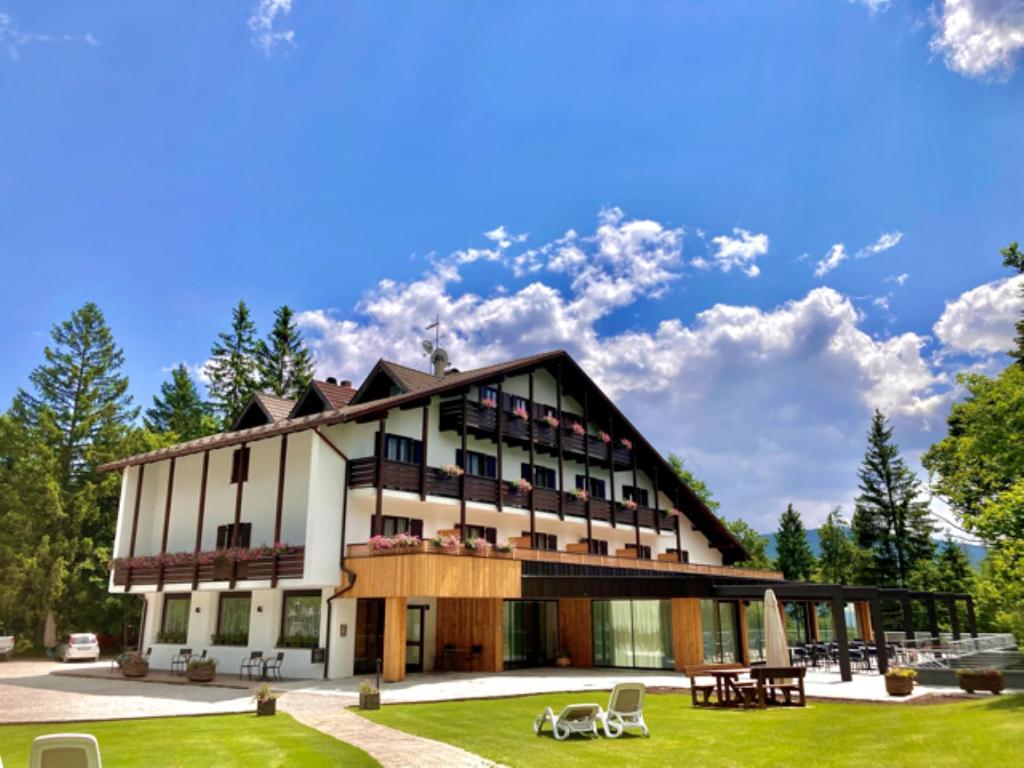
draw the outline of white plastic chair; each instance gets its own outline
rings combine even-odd
[[[628,728],[636,728],[641,730],[644,736],[650,737],[650,733],[643,716],[643,706],[645,694],[645,686],[641,683],[621,683],[614,686],[610,696],[608,710],[600,716],[600,721],[608,738],[617,738]]]
[[[551,722],[553,734],[557,740],[564,740],[574,733],[599,736],[597,726],[604,714],[598,704],[574,704],[567,706],[556,716],[551,708],[547,707],[543,713],[537,717],[534,723],[535,734],[540,735],[545,722]]]
[[[29,768],[102,768],[98,743],[94,736],[86,734],[54,734],[37,737],[33,742],[31,748]]]

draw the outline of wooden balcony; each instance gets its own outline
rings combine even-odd
[[[270,581],[273,586],[280,579],[298,579],[304,576],[304,547],[296,547],[295,551],[284,554],[266,556],[250,560],[231,562],[227,561],[198,564],[171,564],[148,567],[119,566],[114,571],[114,586],[138,586],[199,583],[224,581],[228,582],[243,581]]]
[[[420,465],[384,460],[382,464],[381,488],[460,499],[462,478],[448,475],[438,468],[426,466],[424,478]],[[512,483],[505,481],[503,505],[528,510],[532,492],[534,507],[537,511],[559,514],[559,492],[553,489],[535,488],[530,492],[522,492]],[[675,531],[680,519],[641,505],[635,512],[616,504],[615,525],[633,526],[635,517],[640,527],[662,532]],[[467,501],[497,504],[499,487],[497,479],[468,475],[464,475]],[[350,460],[349,465],[349,487],[378,487],[376,460],[373,456]],[[562,513],[567,518],[586,519],[587,503],[577,499],[570,493],[564,492],[562,496]],[[611,521],[612,505],[608,500],[592,498],[589,501],[591,520]]]

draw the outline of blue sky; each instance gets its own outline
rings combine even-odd
[[[445,319],[457,365],[560,345],[579,357],[661,447],[684,452],[727,502],[727,513],[771,526],[785,500],[795,499],[815,521],[833,504],[851,505],[856,463],[871,406],[886,407],[912,453],[933,440],[952,395],[950,376],[958,365],[996,366],[1017,307],[996,251],[1024,234],[1024,97],[1016,65],[1024,39],[1024,8],[1018,0],[850,2],[580,3],[317,3],[300,0],[110,4],[0,1],[0,252],[8,291],[0,309],[0,397],[10,398],[39,360],[49,327],[87,299],[99,302],[125,351],[134,395],[146,404],[173,363],[201,366],[233,303],[244,297],[264,330],[278,304],[295,307],[324,373],[359,378],[380,353],[416,364],[417,329],[437,310]]]

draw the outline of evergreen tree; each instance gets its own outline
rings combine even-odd
[[[842,515],[841,507],[835,507],[829,514],[825,522],[819,530],[820,552],[818,577],[821,582],[834,584],[850,584],[854,581],[857,565],[857,551]]]
[[[800,515],[790,503],[780,518],[779,528],[776,534],[776,568],[782,572],[787,580],[808,580],[814,572],[815,561],[806,536],[806,532]]]
[[[710,511],[717,513],[720,507],[720,502],[714,499],[710,488],[693,474],[693,472],[684,466],[684,459],[673,453],[669,453],[668,461],[674,472],[701,500]]]
[[[975,577],[975,572],[963,548],[953,540],[951,535],[947,533],[941,549],[936,555],[935,561],[936,571],[936,578],[932,588],[940,591],[966,593],[971,592]]]
[[[209,388],[211,399],[225,426],[229,427],[240,414],[245,404],[258,387],[257,369],[255,360],[256,340],[256,330],[245,301],[240,301],[232,312],[232,324],[229,332],[221,332],[211,351],[211,357],[207,364],[207,370],[210,380]]]
[[[209,406],[203,402],[188,370],[184,364],[180,364],[172,371],[171,380],[162,384],[160,394],[153,397],[153,407],[147,409],[144,421],[147,429],[159,433],[172,433],[182,442],[205,436],[216,432],[218,426]]]
[[[772,569],[773,565],[767,553],[767,541],[766,537],[758,533],[743,520],[739,519],[732,521],[725,520],[726,525],[751,556],[746,560],[735,563],[738,567],[768,570]]]
[[[256,349],[256,357],[261,389],[281,397],[296,399],[303,393],[313,377],[313,365],[312,358],[298,330],[292,309],[285,304],[275,311],[275,322],[267,340],[259,340]]]
[[[868,448],[858,474],[860,494],[857,498],[852,526],[856,544],[870,554],[860,575],[865,582],[888,587],[907,587],[910,583],[910,576],[919,563],[931,560],[934,549],[932,539],[934,527],[929,518],[928,503],[920,499],[920,481],[906,464],[893,440],[893,429],[880,411],[875,410],[868,436]]]
[[[1024,275],[1024,254],[1019,250],[1017,242],[1013,242],[1008,247],[1001,250],[1004,265],[1017,270],[1020,274]],[[1015,324],[1016,333],[1014,349],[1010,350],[1009,354],[1016,359],[1018,365],[1024,367],[1024,314]],[[1022,286],[1021,295],[1024,299],[1024,284]]]

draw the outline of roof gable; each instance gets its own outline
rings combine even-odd
[[[267,393],[254,393],[232,426],[232,431],[245,429],[282,421],[288,418],[296,402]]]
[[[313,380],[291,410],[288,418],[294,418],[316,414],[331,410],[336,410],[347,406],[357,391],[349,386],[340,385],[330,381]]]

